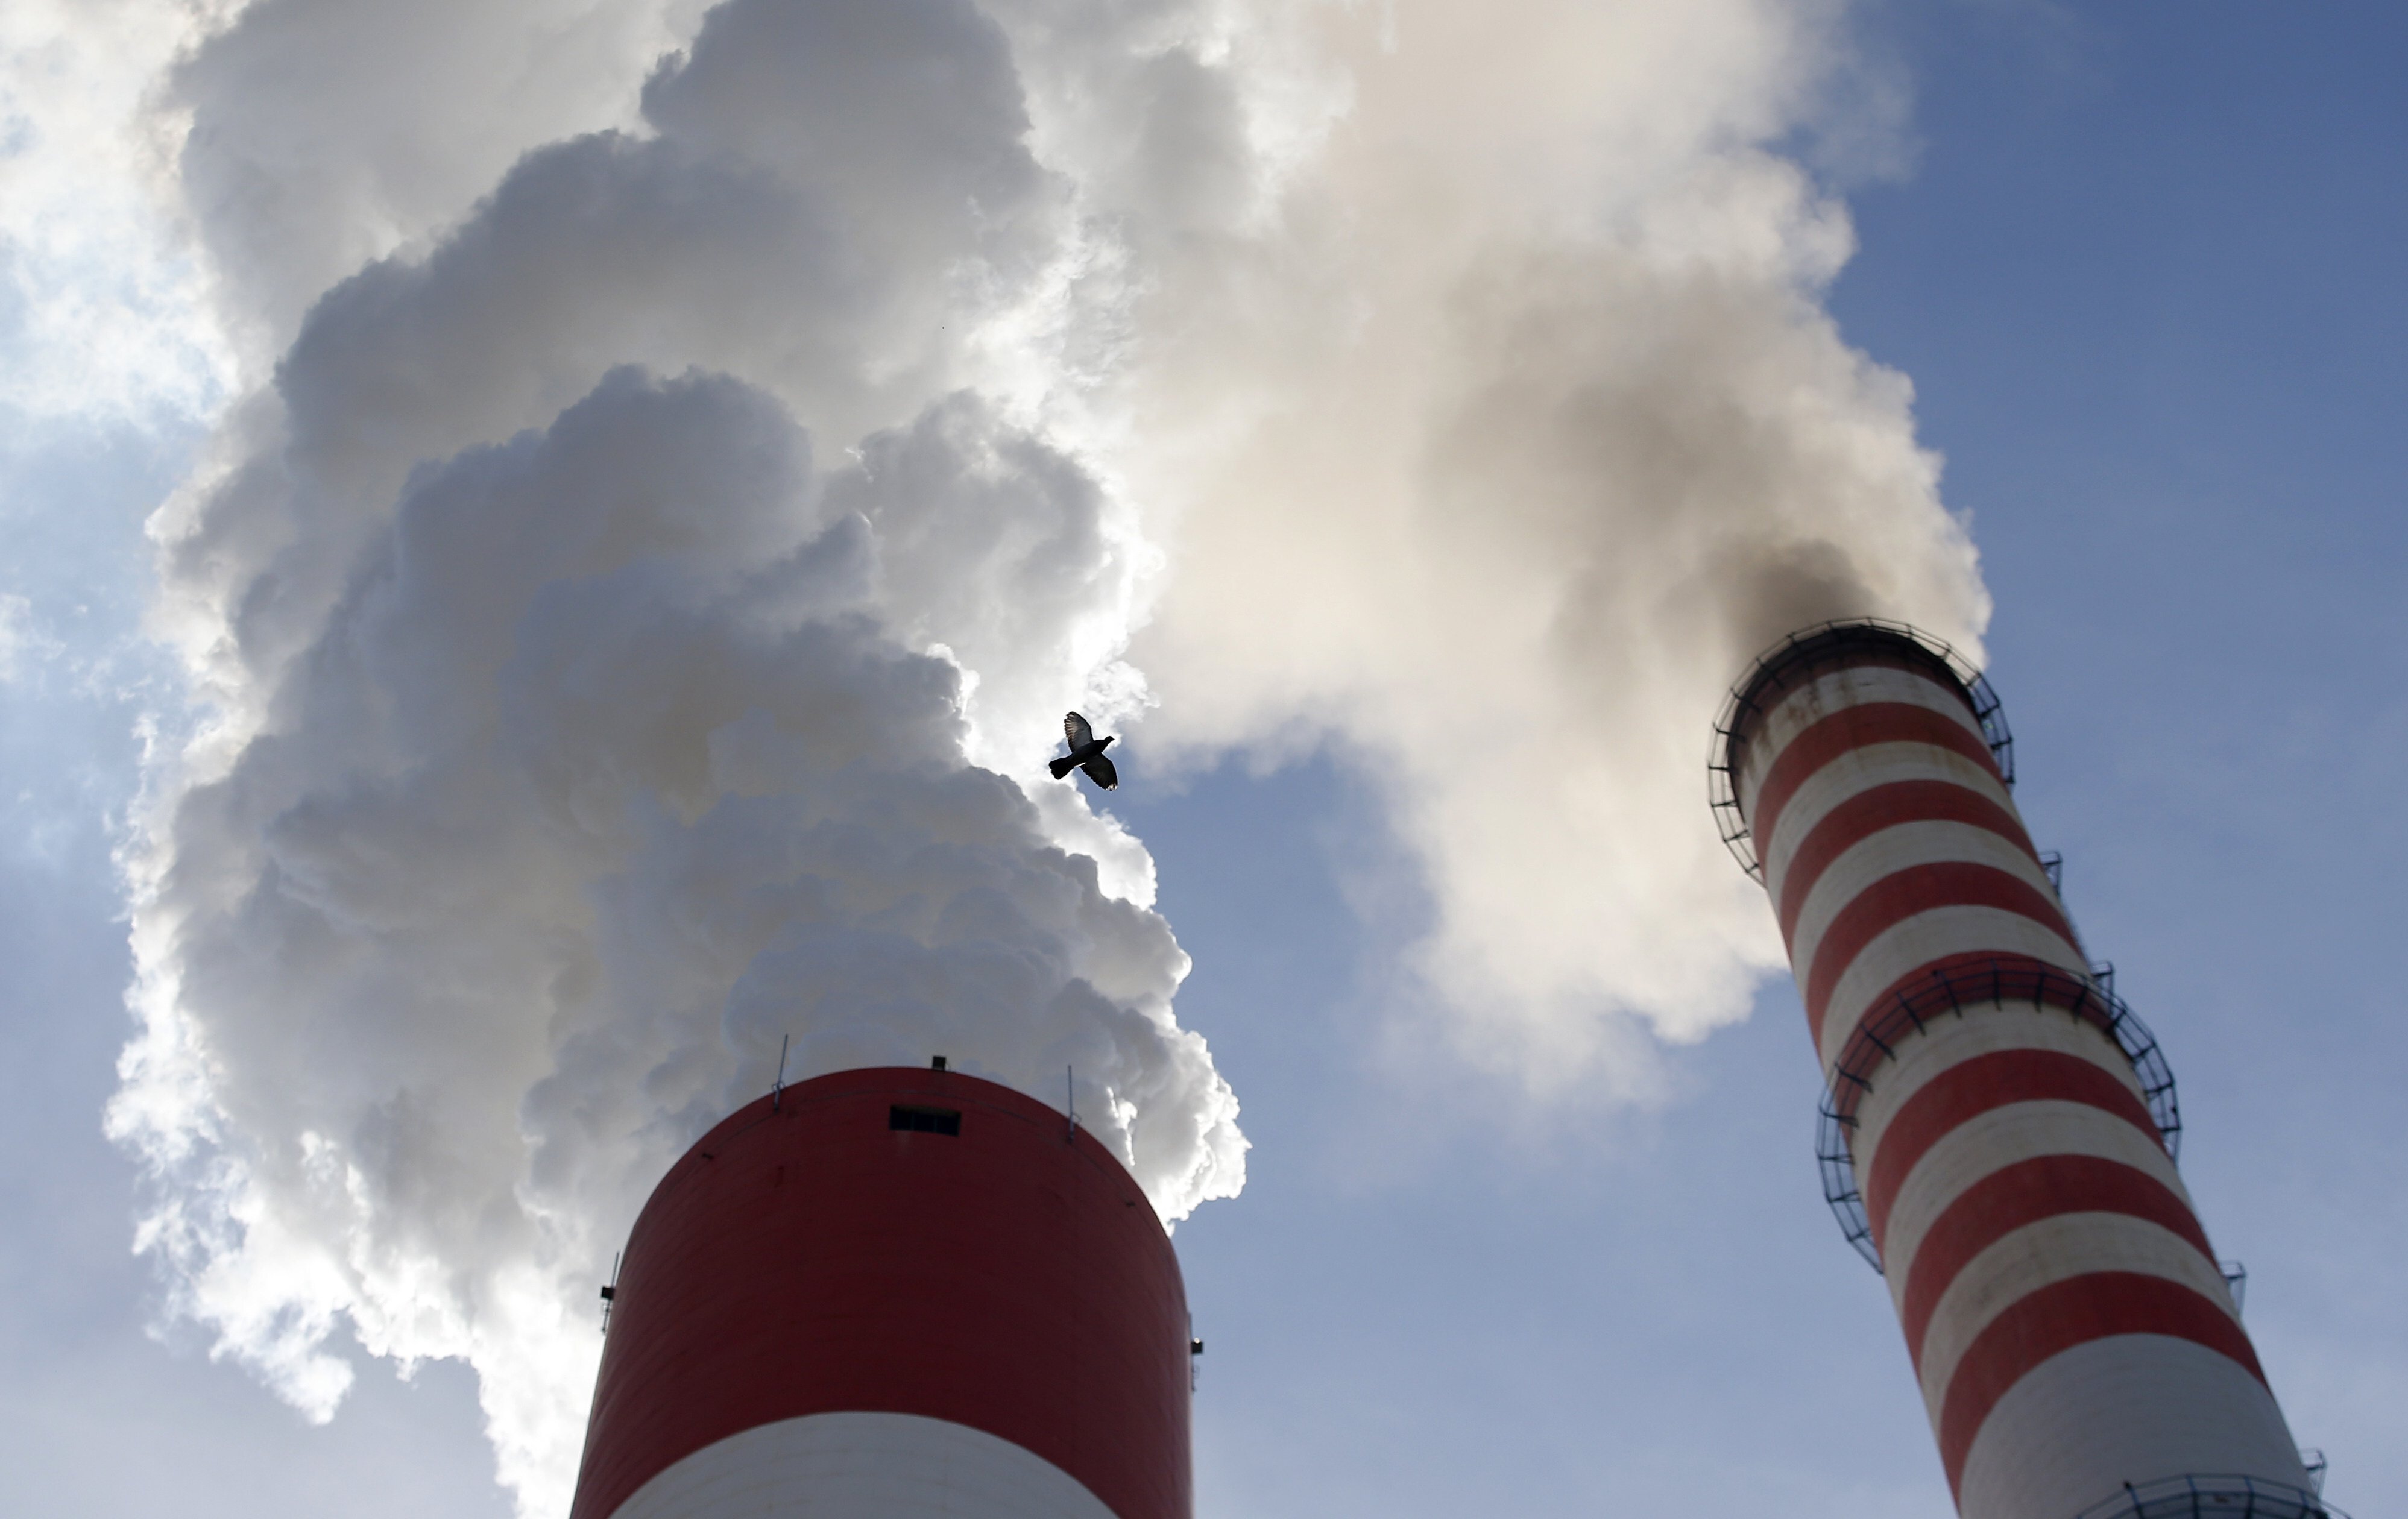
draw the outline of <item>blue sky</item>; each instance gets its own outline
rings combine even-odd
[[[1913,158],[1897,176],[1844,184],[1860,247],[1829,299],[1848,340],[1914,378],[1922,440],[1946,456],[1945,497],[1971,517],[1995,601],[1990,669],[2018,737],[2019,798],[2039,842],[2067,855],[2066,894],[2087,939],[2161,1039],[2182,1085],[2185,1172],[2218,1251],[2249,1266],[2248,1323],[2299,1440],[2331,1456],[2330,1497],[2364,1519],[2408,1484],[2408,1307],[2401,1299],[2408,1056],[2390,968],[2408,820],[2392,781],[2408,727],[2403,449],[2408,300],[2396,274],[2408,209],[2408,110],[2396,83],[2408,25],[2384,7],[1965,5],[1874,7],[1860,22],[1868,53],[1911,85]],[[1939,1514],[1948,1498],[1881,1283],[1840,1240],[1813,1179],[1813,1069],[1790,987],[1768,982],[1749,1021],[1671,1054],[1671,1097],[1655,1111],[1543,1106],[1395,1038],[1396,958],[1426,922],[1369,789],[1330,756],[1258,777],[1237,766],[1157,787],[1134,744],[1116,805],[1159,862],[1163,908],[1197,964],[1179,1002],[1240,1096],[1253,1149],[1245,1195],[1204,1207],[1177,1236],[1206,1353],[1197,1420],[1200,1515],[1407,1515],[1680,1506],[1684,1513]],[[136,629],[149,574],[139,524],[188,462],[193,433],[19,422],[0,448],[0,517],[14,547],[0,576],[52,645],[27,644],[0,699],[0,1461],[27,1512],[100,1515],[166,1502],[189,1513],[503,1513],[465,1370],[434,1364],[408,1383],[366,1361],[359,1393],[330,1426],[312,1428],[184,1331],[150,1339],[157,1288],[129,1251],[132,1168],[100,1135],[129,970],[109,848],[140,765],[126,685],[161,677]]]

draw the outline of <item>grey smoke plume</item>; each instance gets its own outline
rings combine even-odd
[[[225,415],[210,464],[161,515],[162,613],[210,721],[167,759],[132,870],[142,1023],[110,1122],[158,1182],[143,1234],[187,1312],[305,1411],[330,1414],[349,1380],[337,1334],[400,1361],[459,1355],[476,1366],[503,1476],[530,1514],[562,1507],[594,1367],[591,1286],[658,1170],[707,1122],[766,1086],[784,1035],[793,1075],[937,1053],[1043,1096],[1075,1066],[1081,1104],[1172,1219],[1243,1182],[1235,1099],[1170,1007],[1186,962],[1156,914],[1144,847],[1068,789],[1023,787],[1071,705],[1198,753],[1334,741],[1382,786],[1440,912],[1422,962],[1464,1053],[1498,1069],[1643,1091],[1650,1044],[1734,1017],[1775,946],[1698,804],[1702,721],[1743,655],[1795,622],[1876,609],[1971,638],[1986,613],[1971,551],[1913,435],[1907,385],[1843,346],[1817,302],[1849,250],[1845,216],[1770,145],[1806,121],[1839,53],[1826,8],[1758,3],[1263,6],[1209,0],[560,0],[522,7],[257,0],[182,60],[164,97],[183,136],[178,181],[252,383]]]

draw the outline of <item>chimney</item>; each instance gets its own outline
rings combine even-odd
[[[1791,637],[1761,658],[1740,684],[1718,727],[1711,782],[1726,841],[1765,886],[1783,931],[1824,1077],[1825,1188],[1851,1240],[1885,1275],[1952,1491],[1964,1519],[2109,1519],[2246,1512],[2292,1519],[2324,1514],[2174,1164],[2179,1123],[2172,1078],[2153,1040],[2089,962],[2012,799],[2012,739],[1989,685],[1948,649],[1899,625],[1867,622],[1827,624]]]
[[[1002,1085],[942,1069],[875,1068],[827,1074],[752,1103],[719,1124],[669,1169],[634,1225],[618,1277],[571,1519],[755,1519],[768,1515],[1011,1515],[1033,1519],[1191,1519],[1189,1323],[1179,1268],[1162,1223],[1131,1177],[1089,1132],[1066,1134],[1060,1112]]]

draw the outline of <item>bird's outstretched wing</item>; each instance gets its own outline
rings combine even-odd
[[[1066,738],[1073,751],[1082,748],[1093,740],[1093,733],[1090,724],[1082,715],[1074,710],[1066,714],[1063,721]]]
[[[1111,760],[1099,754],[1085,761],[1081,767],[1093,781],[1106,791],[1116,790],[1118,782],[1116,770]]]

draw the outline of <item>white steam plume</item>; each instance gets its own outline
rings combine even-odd
[[[210,463],[161,515],[162,611],[211,721],[167,763],[133,868],[141,1026],[110,1121],[159,1183],[143,1233],[188,1312],[306,1412],[331,1414],[351,1373],[328,1341],[346,1326],[373,1354],[473,1363],[504,1476],[530,1514],[563,1506],[592,1378],[591,1285],[666,1161],[724,1110],[763,1089],[787,1032],[793,1075],[935,1053],[1049,1096],[1062,1069],[1168,1218],[1242,1184],[1235,1099],[1170,1007],[1186,962],[1155,913],[1145,849],[1065,787],[1026,784],[1071,705],[1198,752],[1334,741],[1368,766],[1425,867],[1439,917],[1423,963],[1473,1059],[1643,1091],[1650,1043],[1732,1018],[1773,951],[1759,902],[1721,857],[1699,797],[1703,721],[1744,654],[1797,622],[1882,610],[1970,639],[1986,614],[1971,549],[1913,436],[1906,383],[1845,348],[1818,305],[1850,242],[1843,213],[1780,155],[1839,59],[1830,8],[1756,0],[1253,5],[1208,0],[554,0],[534,7],[261,0],[211,31],[163,86],[188,208],[255,384],[224,415]]]
[[[1883,612],[1974,648],[1988,611],[1970,538],[1937,498],[1938,461],[1914,442],[1908,381],[1844,346],[1818,299],[1853,246],[1844,210],[1764,144],[1789,132],[1841,63],[1833,7],[1722,0],[1679,6],[1530,0],[1502,8],[1405,0],[1315,12],[1306,37],[1347,85],[1344,108],[1265,199],[1229,198],[1217,224],[1154,233],[1139,355],[1122,382],[1144,443],[1125,466],[1175,568],[1133,653],[1162,705],[1145,737],[1202,746],[1341,743],[1385,789],[1395,829],[1423,863],[1436,924],[1419,956],[1461,1054],[1539,1085],[1648,1091],[1655,1036],[1687,1040],[1743,1014],[1755,976],[1782,962],[1760,896],[1720,850],[1701,798],[1707,721],[1746,658],[1786,631],[1829,617]]]
[[[161,516],[167,627],[214,718],[166,774],[136,873],[138,1037],[110,1121],[161,1183],[141,1239],[169,1266],[178,1303],[306,1412],[330,1415],[351,1377],[329,1338],[347,1327],[371,1354],[473,1363],[502,1470],[528,1512],[557,1512],[575,1462],[596,1349],[591,1290],[654,1179],[702,1127],[767,1087],[786,1035],[789,1078],[935,1054],[1051,1098],[1073,1068],[1082,1119],[1127,1161],[1166,1218],[1243,1184],[1235,1098],[1170,1006],[1187,962],[1157,914],[1144,850],[1037,768],[1072,705],[1115,719],[1142,696],[1120,655],[1145,558],[1132,518],[1048,423],[1055,345],[1090,246],[1070,183],[1035,161],[1008,37],[965,0],[809,5],[736,0],[644,81],[640,132],[608,130],[532,148],[452,226],[338,280],[309,305],[265,385],[228,413],[214,466]],[[178,77],[195,121],[184,171],[196,192],[265,174],[233,119],[342,107],[314,77],[230,67],[262,35],[356,35],[353,7],[261,7],[206,46]],[[359,250],[384,166],[349,159],[333,131],[294,196],[317,234],[245,252],[255,229],[209,223],[237,321],[277,327],[270,290]]]

